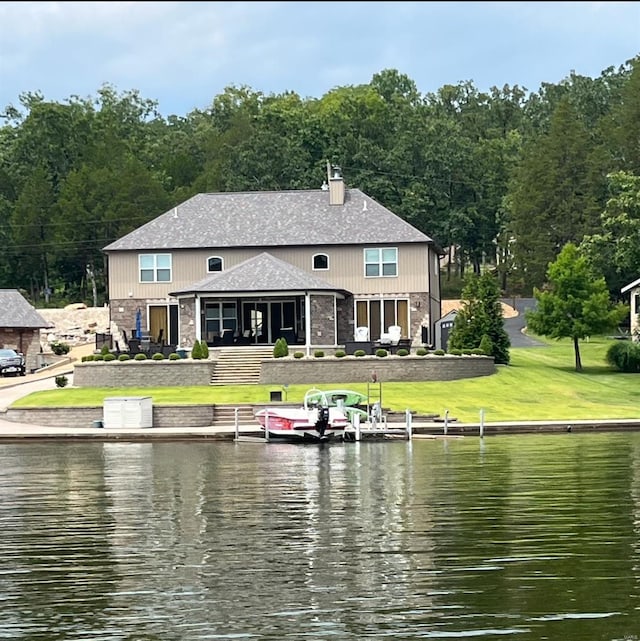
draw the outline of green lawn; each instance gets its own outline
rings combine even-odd
[[[511,348],[511,365],[499,366],[496,374],[488,377],[442,382],[382,383],[382,399],[384,408],[402,411],[409,409],[418,413],[433,413],[443,415],[447,409],[450,416],[465,422],[477,422],[483,409],[485,421],[640,418],[640,375],[618,373],[605,363],[606,350],[612,343],[612,339],[598,338],[580,343],[583,368],[581,373],[575,372],[573,345],[567,340],[548,342],[544,348]],[[286,401],[301,402],[309,385],[292,385],[285,389],[276,385],[249,386],[153,388],[64,388],[34,393],[16,402],[13,407],[56,407],[101,406],[105,397],[122,396],[151,396],[154,404],[213,404],[268,403],[271,390],[282,390]],[[321,385],[322,389],[347,388],[367,394],[367,382],[344,381],[333,385]]]

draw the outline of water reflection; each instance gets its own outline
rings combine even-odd
[[[0,563],[0,638],[121,640],[279,639],[455,639],[478,636],[490,639],[511,635],[524,640],[637,640],[640,628],[638,552],[640,482],[638,478],[640,434],[581,435],[573,434],[436,441],[316,445],[204,443],[105,443],[0,445],[0,480],[3,488],[0,521],[5,543]]]

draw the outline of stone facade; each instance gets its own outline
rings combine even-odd
[[[337,340],[335,333],[335,321],[334,296],[310,295],[310,302],[311,313],[310,342],[313,345],[335,345]]]
[[[110,302],[110,316],[112,331],[115,325],[121,335],[122,330],[126,331],[127,338],[131,338],[131,331],[135,326],[135,321],[137,309],[146,309],[147,300],[129,299],[121,299]],[[119,336],[114,338],[120,342],[121,338]]]
[[[180,307],[180,327],[181,347],[190,347],[194,345],[196,338],[196,326],[195,322],[196,314],[195,298],[192,298],[181,300]]]

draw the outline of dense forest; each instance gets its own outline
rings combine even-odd
[[[496,272],[503,295],[524,295],[543,285],[547,266],[570,241],[590,256],[604,276],[612,296],[640,274],[640,56],[591,78],[572,73],[558,84],[544,84],[536,91],[509,85],[482,93],[470,82],[444,86],[435,93],[420,95],[412,79],[392,68],[373,75],[369,84],[334,88],[319,99],[304,99],[293,92],[268,96],[244,86],[229,86],[206,107],[182,116],[161,116],[156,103],[134,91],[121,92],[105,84],[91,100],[72,96],[62,103],[48,101],[38,92],[24,94],[0,114],[0,288],[19,288],[35,306],[59,305],[79,301],[100,305],[107,301],[107,278],[104,246],[197,193],[206,192],[319,188],[325,177],[327,161],[340,166],[348,186],[358,187],[434,239],[451,260],[442,275],[443,292],[453,294],[467,272]]]

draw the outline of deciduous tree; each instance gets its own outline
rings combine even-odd
[[[579,341],[593,335],[602,334],[616,327],[629,311],[627,306],[620,303],[614,305],[610,299],[605,279],[596,272],[586,257],[580,254],[576,245],[567,242],[555,261],[549,264],[547,274],[548,283],[543,291],[535,287],[534,296],[537,301],[537,308],[526,312],[527,326],[533,333],[556,339],[569,338],[573,341],[576,371],[582,371]]]

